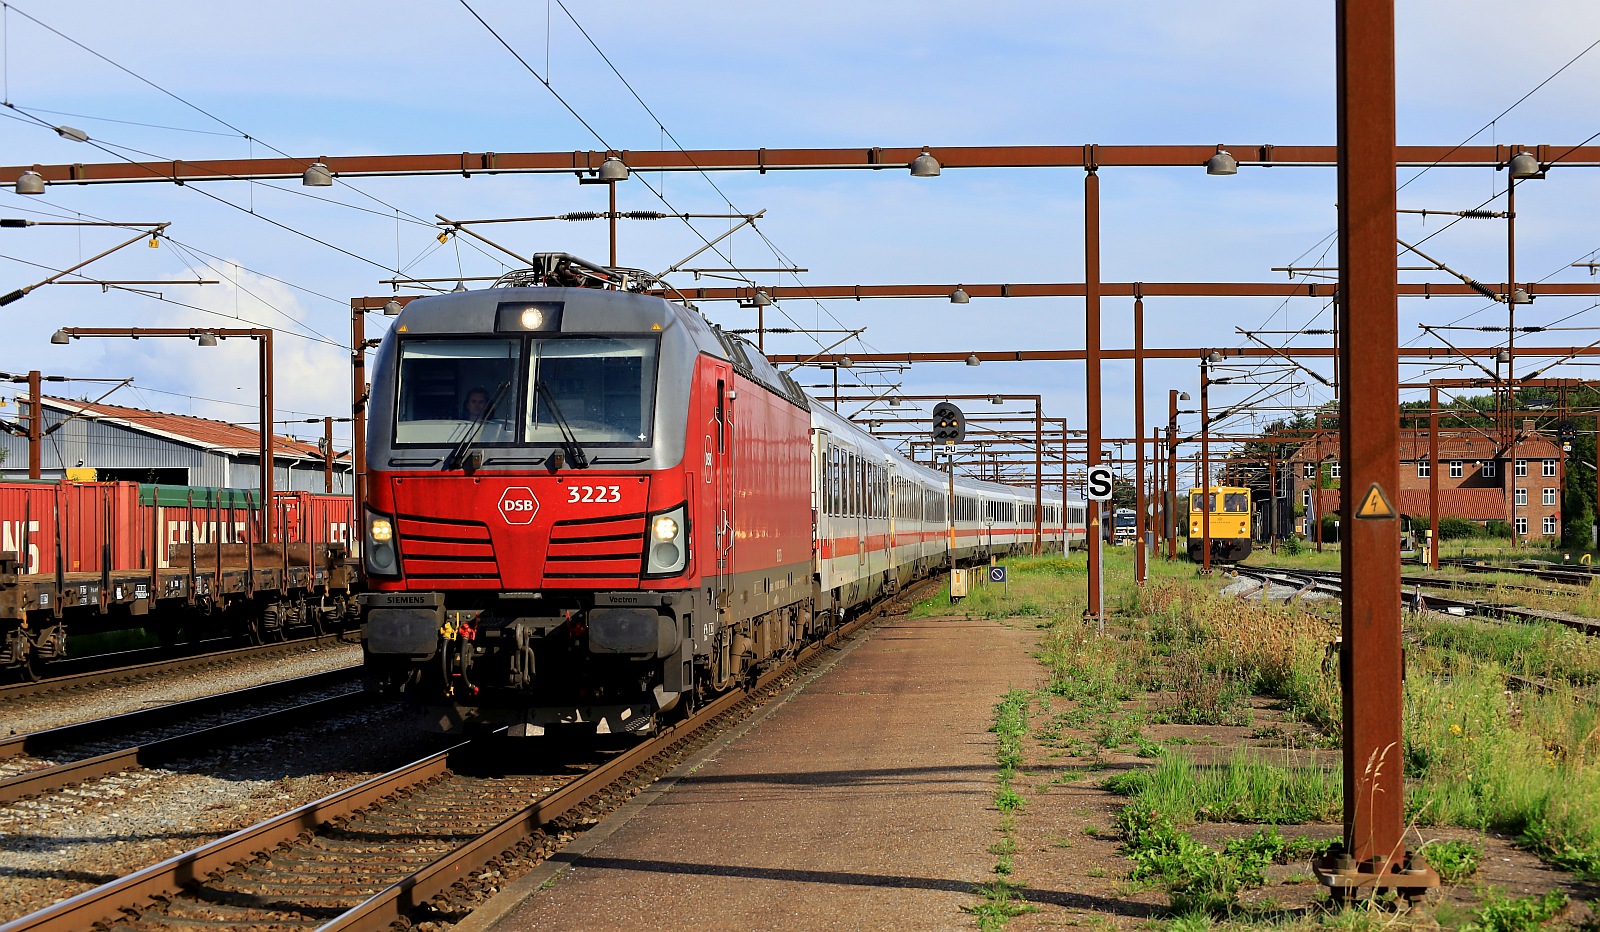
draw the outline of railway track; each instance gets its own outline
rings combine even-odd
[[[1470,573],[1505,573],[1530,576],[1547,581],[1576,586],[1587,586],[1597,577],[1593,568],[1580,565],[1559,565],[1536,561],[1520,561],[1507,565],[1496,564],[1469,558],[1440,558],[1440,565],[1453,567]]]
[[[1435,592],[1424,594],[1423,589],[1454,588],[1503,589],[1495,584],[1456,580],[1446,580],[1425,576],[1401,576],[1403,605],[1415,611],[1431,610],[1460,615],[1472,615],[1526,622],[1551,622],[1570,627],[1590,635],[1600,635],[1600,622],[1568,613],[1549,611],[1503,603],[1450,597]],[[1241,567],[1236,570],[1240,575],[1260,580],[1264,586],[1269,583],[1298,586],[1298,591],[1288,601],[1311,590],[1338,597],[1342,594],[1340,572],[1264,567]]]
[[[293,727],[372,704],[377,699],[348,688],[360,684],[360,667],[351,667],[63,727],[0,738],[0,804],[52,793],[89,780],[129,770],[153,766],[253,737],[265,731]],[[295,695],[336,690],[334,695],[221,723],[205,722],[226,714],[277,703]],[[121,744],[127,735],[160,729],[171,733],[154,735],[136,745]],[[102,751],[96,748],[112,738],[120,741],[113,750]],[[47,763],[39,757],[73,757],[67,762]],[[181,723],[191,723],[183,728],[173,728]]]
[[[125,685],[172,673],[197,671],[244,660],[267,659],[294,654],[306,650],[315,650],[344,641],[331,635],[313,637],[239,648],[232,648],[188,656],[59,675],[36,681],[0,685],[0,703],[13,699],[63,692],[98,690],[111,685]]]
[[[786,685],[789,676],[821,662],[825,652],[898,604],[938,584],[924,581],[801,651],[789,664],[763,675],[748,691],[733,691],[650,739],[606,759],[542,772],[506,774],[503,738],[468,741],[1,926],[0,932],[82,929],[99,922],[121,932],[142,932],[202,926],[375,930],[448,912],[448,889],[508,854],[549,855],[569,832],[578,830],[672,769],[684,757],[748,715]]]

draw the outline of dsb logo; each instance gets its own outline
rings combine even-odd
[[[513,525],[526,525],[531,523],[538,512],[539,504],[529,487],[509,487],[503,493],[498,504],[499,511],[507,523]]]

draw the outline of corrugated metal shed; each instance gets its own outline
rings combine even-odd
[[[43,479],[62,478],[71,467],[113,471],[118,478],[133,478],[126,471],[161,470],[162,481],[177,484],[248,489],[259,485],[259,432],[255,429],[210,419],[92,402],[45,397],[42,401],[45,430],[55,429],[42,442],[41,468]],[[289,437],[276,437],[274,450],[275,488],[291,491],[324,491],[324,460],[317,447]],[[27,474],[27,438],[0,433],[0,449],[6,450],[0,476],[19,479]],[[349,492],[349,454],[339,454],[334,463],[334,492]],[[27,402],[20,402],[16,421],[27,415]]]

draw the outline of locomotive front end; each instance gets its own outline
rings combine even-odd
[[[419,299],[407,306],[378,351],[371,391],[365,556],[369,584],[364,641],[367,663],[382,684],[420,698],[432,726],[449,731],[506,725],[517,735],[536,735],[555,725],[582,725],[604,733],[647,731],[693,687],[697,601],[689,476],[684,455],[693,371],[702,349],[679,318],[682,310],[654,296],[602,288],[513,285]]]

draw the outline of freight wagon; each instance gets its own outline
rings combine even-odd
[[[145,627],[171,636],[183,622],[205,619],[190,636],[243,636],[257,642],[282,637],[293,628],[323,631],[355,615],[355,569],[351,557],[353,502],[349,497],[298,492],[275,493],[270,508],[262,509],[259,492],[252,490],[144,485],[130,482],[0,481],[0,675],[32,675],[37,665],[66,657],[68,636]]]

